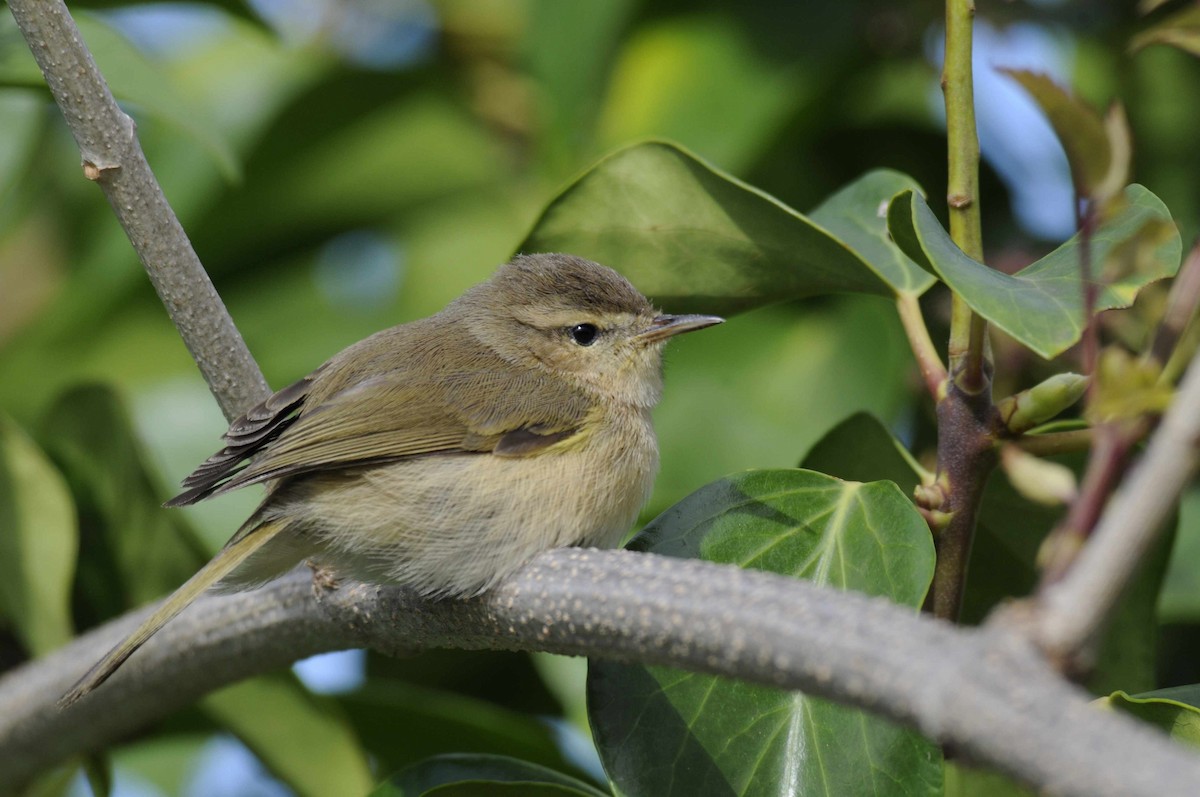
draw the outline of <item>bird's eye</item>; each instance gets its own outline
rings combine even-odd
[[[599,330],[596,325],[589,323],[582,323],[573,326],[568,331],[571,338],[578,344],[582,346],[590,346],[597,338],[599,334]]]

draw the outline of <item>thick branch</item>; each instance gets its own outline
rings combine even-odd
[[[633,553],[562,549],[544,553],[488,596],[474,601],[425,603],[404,590],[354,585],[315,598],[307,573],[298,572],[258,592],[207,598],[197,603],[138,652],[111,681],[66,712],[57,711],[53,703],[85,666],[138,621],[128,616],[84,636],[62,650],[7,675],[0,685],[0,792],[7,792],[36,772],[75,753],[108,744],[218,686],[281,666],[295,657],[358,644],[394,654],[430,647],[543,650],[676,666],[814,694],[877,711],[1052,794],[1088,796],[1191,795],[1200,779],[1200,759],[1134,720],[1090,707],[1086,694],[1056,678],[1029,643],[1001,629],[958,629],[879,599],[820,588],[808,582],[726,566]]]
[[[138,141],[133,120],[120,110],[94,62],[62,0],[9,0],[8,4],[82,153],[84,176],[99,183],[149,275],[163,303],[227,418],[234,418],[269,394],[267,384],[211,283],[185,233],[153,175]]]

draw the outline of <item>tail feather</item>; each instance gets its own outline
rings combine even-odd
[[[92,667],[58,702],[60,709],[69,706],[102,684],[139,648],[168,622],[175,617],[209,588],[234,570],[287,526],[286,522],[276,521],[244,529],[234,536],[218,554],[199,571],[166,599],[164,603],[140,626]]]

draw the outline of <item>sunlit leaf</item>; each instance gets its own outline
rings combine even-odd
[[[198,707],[240,739],[274,775],[287,784],[301,797],[321,797],[334,794],[366,794],[373,782],[367,759],[344,713],[334,700],[309,693],[291,673],[257,677],[226,687],[203,698]]]
[[[28,652],[35,656],[45,654],[69,640],[73,634],[70,607],[71,584],[76,564],[78,537],[74,505],[63,478],[33,441],[7,416],[0,414],[0,616],[8,620]]]
[[[610,148],[649,137],[675,140],[734,171],[745,169],[772,141],[797,107],[809,96],[813,82],[810,75],[790,64],[781,64],[765,57],[745,31],[722,16],[697,14],[671,15],[636,28],[626,40],[616,59],[598,123],[598,137],[603,147]]]
[[[675,145],[652,141],[621,150],[596,164],[550,203],[519,250],[524,251],[569,251],[612,266],[671,311],[692,310],[729,314],[771,303],[832,292],[861,292],[892,296],[894,290],[921,291],[930,281],[904,264],[903,257],[880,239],[879,209],[899,188],[914,187],[912,182],[892,172],[873,172],[835,197],[821,214],[870,250],[860,253],[818,224],[764,193],[716,169]],[[879,264],[867,258],[883,254]]]
[[[590,662],[589,701],[594,735],[608,774],[621,793],[656,795],[839,795],[876,793],[933,795],[941,792],[941,763],[937,748],[917,734],[870,715],[799,694],[665,668],[617,664],[598,660]],[[635,539],[631,547],[667,555],[692,557],[811,579],[818,583],[883,595],[914,608],[920,605],[932,576],[933,548],[926,523],[895,484],[844,482],[809,470],[748,471],[708,485],[664,513]]]
[[[1054,357],[1078,341],[1085,326],[1083,289],[1080,266],[1080,238],[1078,234],[1046,256],[1013,275],[994,270],[967,256],[955,245],[921,197],[911,192],[898,195],[889,208],[889,229],[898,246],[918,264],[940,276],[971,308],[1044,358]],[[1146,283],[1174,275],[1179,267],[1182,248],[1179,234],[1166,207],[1153,193],[1136,184],[1125,188],[1125,206],[1094,233],[1091,243],[1092,272],[1104,283],[1097,299],[1097,310],[1127,307]]]

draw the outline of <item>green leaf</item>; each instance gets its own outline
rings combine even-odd
[[[964,624],[979,624],[1001,601],[1030,594],[1037,584],[1036,557],[1047,532],[1062,518],[1063,510],[1034,503],[1017,493],[1002,470],[996,469],[987,483],[981,503],[977,531],[971,553],[962,618]],[[1148,553],[1119,601],[1100,641],[1095,666],[1086,686],[1096,694],[1105,694],[1122,687],[1137,690],[1150,689],[1155,683],[1155,655],[1158,633],[1157,603],[1173,535],[1167,534]],[[1052,457],[1048,460],[1071,468],[1078,477],[1085,460],[1081,454]]]
[[[1200,683],[1163,689],[1132,696],[1123,691],[1116,691],[1102,701],[1107,705],[1129,713],[1155,725],[1174,738],[1194,746],[1200,746]]]
[[[1105,199],[1117,193],[1128,180],[1129,152],[1128,130],[1122,114],[1115,121],[1115,127],[1108,125],[1094,109],[1065,90],[1046,75],[1020,69],[1000,69],[1025,89],[1047,117],[1067,156],[1076,190],[1081,196]]]
[[[834,427],[810,450],[801,463],[801,467],[842,479],[866,482],[887,480],[895,483],[905,495],[911,495],[920,480],[921,469],[912,456],[879,419],[868,413],[858,412],[846,418]]]
[[[1039,797],[1036,793],[1015,782],[1006,776],[992,771],[975,767],[966,762],[958,761],[947,761],[945,767],[945,790],[944,797]]]
[[[33,441],[7,416],[0,414],[0,614],[10,622],[22,644],[31,655],[40,656],[62,645],[73,636],[70,608],[71,585],[76,564],[78,536],[74,506],[64,479]]]
[[[116,99],[136,118],[141,110],[166,122],[186,134],[210,156],[228,180],[237,180],[240,175],[240,165],[232,147],[206,113],[178,87],[162,67],[151,62],[133,45],[110,26],[85,14],[76,14],[76,21],[83,38]],[[0,87],[30,87],[45,88],[44,78],[16,29],[12,18],[0,19]]]
[[[834,292],[862,292],[890,296],[897,290],[920,291],[929,281],[903,265],[900,254],[883,244],[876,234],[878,211],[897,185],[914,186],[895,173],[872,173],[836,196],[822,214],[870,251],[861,254],[816,223],[770,196],[705,163],[676,145],[651,141],[621,150],[600,161],[551,201],[520,248],[523,252],[568,251],[617,268],[645,293],[673,311],[694,310],[730,314],[781,301]],[[884,253],[881,264],[863,259]],[[899,280],[895,288],[887,280]]]
[[[437,787],[423,793],[422,797],[591,797],[595,793],[557,784],[526,782],[467,781]]]
[[[440,788],[452,786],[465,788],[475,786],[490,788],[505,784],[513,786],[542,787],[562,790],[535,793],[583,795],[587,797],[608,797],[608,794],[588,784],[554,770],[523,760],[504,756],[479,754],[448,754],[428,758],[411,766],[389,779],[390,792],[382,786],[372,793],[372,797],[411,797],[428,794],[457,794],[526,793],[521,791],[492,791],[474,792],[444,791]]]
[[[621,793],[640,795],[760,795],[941,794],[941,761],[936,747],[920,736],[871,715],[799,694],[665,668],[622,665],[598,660],[590,662],[589,695],[593,731],[608,774]],[[630,547],[668,555],[692,557],[770,571],[883,596],[915,608],[921,604],[932,575],[934,559],[930,534],[924,520],[894,484],[845,482],[805,470],[768,470],[738,474],[706,486],[660,516],[634,540]]]
[[[782,127],[811,94],[814,84],[810,72],[765,56],[757,42],[739,25],[733,24],[727,15],[701,14],[671,14],[635,27],[628,35],[613,68],[598,125],[600,143],[605,149],[648,138],[674,139],[737,172],[749,166],[775,141]]]
[[[972,309],[1046,359],[1057,356],[1078,341],[1085,326],[1080,262],[1080,238],[1077,234],[1054,251],[1014,275],[1008,275],[977,262],[958,249],[921,197],[909,191],[896,197],[889,208],[888,226],[897,245],[918,264],[941,277]],[[1179,266],[1182,248],[1179,234],[1164,203],[1144,187],[1132,184],[1125,189],[1126,204],[1094,233],[1091,244],[1093,271],[1104,285],[1097,300],[1097,311],[1130,306],[1140,289],[1152,281],[1175,275]]]
[[[362,689],[337,698],[346,711],[363,744],[375,762],[379,772],[397,771],[426,757],[449,753],[474,753],[510,756],[563,772],[577,772],[564,757],[549,726],[530,715],[505,709],[488,702],[441,690],[422,687],[398,681],[370,678]]]
[[[57,400],[43,419],[41,437],[47,450],[65,474],[78,502],[81,528],[80,587],[82,594],[80,623],[95,623],[157,598],[170,591],[192,575],[208,557],[181,513],[160,507],[165,496],[148,473],[143,451],[121,399],[107,386],[85,385],[68,391]]]
[[[199,705],[200,709],[239,738],[275,776],[286,783],[301,797],[320,797],[333,794],[365,794],[370,790],[373,780],[366,756],[343,712],[335,700],[310,693],[290,672],[250,679],[222,689],[203,698]]]
[[[1166,44],[1200,57],[1200,6],[1191,5],[1161,21],[1161,22],[1134,36],[1129,47],[1132,52],[1153,44]]]
[[[1200,568],[1196,568],[1196,562],[1200,561],[1200,489],[1193,488],[1185,493],[1180,504],[1177,534],[1159,602],[1159,616],[1163,622],[1195,624],[1200,621]]]
[[[891,198],[904,191],[924,195],[924,191],[911,177],[892,170],[880,169],[869,172],[832,195],[809,214],[809,219],[848,245],[868,263],[899,293],[922,294],[936,282],[934,277],[917,265],[892,242],[887,224],[887,204]]]

